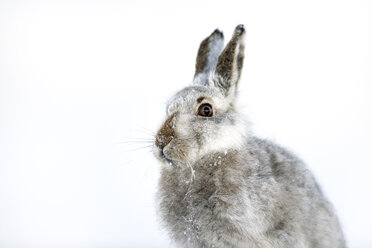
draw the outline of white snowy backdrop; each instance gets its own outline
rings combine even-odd
[[[242,23],[247,27],[246,60],[241,83],[240,102],[241,109],[249,118],[257,135],[272,139],[291,149],[303,158],[314,173],[339,214],[350,248],[367,248],[372,246],[371,224],[372,152],[372,1],[347,0],[281,1],[89,1],[2,1],[0,5],[0,248],[109,247],[174,247],[157,223],[154,200],[159,172],[159,165],[152,156],[148,141],[164,117],[164,104],[170,95],[190,82],[193,75],[195,57],[199,43],[217,27],[224,31],[226,39],[229,39],[235,26]]]

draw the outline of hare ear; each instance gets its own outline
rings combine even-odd
[[[219,56],[223,48],[224,39],[223,34],[220,30],[216,29],[213,33],[201,42],[198,52],[196,62],[196,68],[194,78],[194,83],[199,84],[207,85],[208,83],[209,74],[214,70],[217,63],[218,56]]]
[[[244,45],[245,29],[243,25],[238,25],[235,29],[234,33],[231,39],[219,57],[217,63],[215,71],[215,85],[223,91],[225,95],[229,95],[233,92],[236,96],[237,85],[239,81],[243,65],[244,55]]]

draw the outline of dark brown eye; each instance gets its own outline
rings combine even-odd
[[[213,116],[213,109],[211,105],[206,103],[207,104],[203,104],[199,106],[198,111],[198,115],[205,117],[209,117]]]

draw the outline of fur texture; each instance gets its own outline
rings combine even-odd
[[[237,88],[243,64],[244,52],[244,26],[238,25],[231,40],[222,52],[223,36],[217,29],[201,43],[198,54],[194,83],[177,93],[168,103],[166,120],[157,133],[154,146],[154,154],[163,164],[159,186],[158,197],[159,214],[165,227],[173,241],[180,247],[238,247],[261,248],[281,247],[290,248],[346,248],[339,222],[330,204],[325,198],[316,182],[301,160],[281,147],[268,141],[257,138],[250,133],[248,124],[235,107]],[[209,117],[201,116],[198,111],[199,107],[207,103],[212,107],[213,115]]]

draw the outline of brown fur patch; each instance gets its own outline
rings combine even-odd
[[[162,126],[158,132],[156,136],[155,143],[155,145],[162,149],[171,142],[172,139],[175,138],[175,133],[173,128],[174,122],[175,113],[174,113],[167,118]]]

